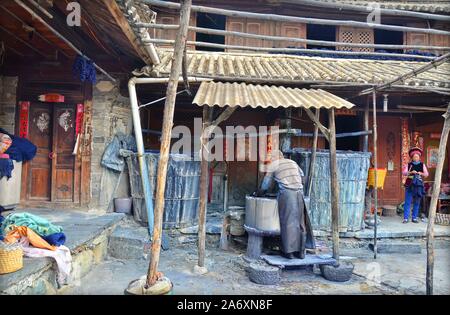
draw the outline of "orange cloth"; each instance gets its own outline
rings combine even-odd
[[[51,245],[40,236],[28,227],[24,226],[15,226],[14,229],[9,232],[4,238],[4,242],[8,243],[12,243],[18,240],[22,237],[28,238],[30,244],[35,247],[54,251],[56,248],[55,246]]]

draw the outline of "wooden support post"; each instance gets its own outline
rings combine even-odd
[[[314,130],[313,141],[312,151],[309,169],[309,173],[307,187],[306,196],[310,197],[313,176],[315,165],[317,149],[318,139],[318,133],[319,129],[317,124],[315,122],[314,126]],[[315,116],[318,121],[320,121],[320,108],[317,108],[316,111]]]
[[[280,142],[280,147],[282,152],[286,152],[290,151],[291,147],[291,135],[288,131],[287,133],[283,133],[281,136]],[[285,129],[290,130],[291,128],[291,114],[292,110],[291,108],[287,108],[286,110],[285,108],[285,113],[284,117],[281,118],[280,125],[281,129]]]
[[[200,185],[199,189],[200,191],[199,210],[198,233],[198,261],[197,265],[200,267],[204,267],[205,259],[206,227],[206,205],[208,182],[208,165],[206,145],[209,139],[209,134],[207,131],[208,127],[211,125],[212,111],[214,111],[204,104],[203,113],[203,125],[201,139],[201,166]]]
[[[436,169],[431,201],[430,204],[427,229],[427,259],[426,282],[426,295],[433,295],[433,280],[434,258],[434,227],[437,204],[440,191],[442,172],[446,155],[446,148],[450,127],[450,105],[449,103],[446,113],[443,115],[445,119],[439,146],[438,161]]]
[[[303,108],[309,117],[317,126],[327,140],[330,141],[330,133],[329,129],[328,129],[320,123],[321,122],[317,119],[316,118],[315,114],[308,108]]]
[[[160,255],[162,227],[162,223],[164,207],[164,197],[169,155],[171,135],[173,124],[173,120],[178,82],[181,72],[182,59],[188,31],[188,26],[190,15],[190,11],[192,0],[181,0],[180,21],[180,27],[178,31],[173,54],[171,71],[167,88],[162,131],[160,154],[157,173],[156,194],[155,207],[154,226],[151,251],[151,257],[147,277],[146,286],[150,286],[154,285],[158,278],[157,271]]]
[[[337,173],[337,158],[335,118],[335,109],[333,108],[329,110],[329,124],[330,138],[329,142],[330,146],[330,158],[331,192],[331,208],[332,230],[333,253],[333,257],[339,265],[339,185]]]
[[[376,98],[376,91],[374,90],[372,94],[373,108],[373,153],[375,173],[374,179],[375,181],[375,187],[373,188],[374,204],[375,209],[374,214],[374,260],[377,256],[377,226],[378,204],[378,189],[377,185],[378,181],[378,173],[377,150],[377,121]]]
[[[367,98],[367,102],[364,111],[364,131],[369,132],[369,111],[370,107],[369,98]],[[363,141],[363,150],[364,152],[368,152],[369,150],[369,136],[368,134],[364,136]]]

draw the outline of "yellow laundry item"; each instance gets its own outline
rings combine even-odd
[[[4,242],[9,243],[14,243],[22,237],[28,238],[30,244],[35,247],[54,251],[56,248],[55,246],[51,245],[40,236],[28,227],[24,226],[16,226],[4,237]]]

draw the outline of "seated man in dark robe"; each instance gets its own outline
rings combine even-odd
[[[299,258],[304,260],[305,256],[306,248],[316,249],[311,225],[307,211],[304,203],[302,177],[304,176],[303,172],[296,162],[289,159],[285,159],[283,155],[280,151],[276,150],[271,153],[271,158],[266,175],[257,194],[261,197],[271,187],[274,181],[278,184],[279,189],[277,199],[280,222],[281,246],[283,256],[290,259]]]

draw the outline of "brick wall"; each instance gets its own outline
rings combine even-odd
[[[14,77],[0,76],[0,127],[5,128],[9,133],[14,133],[15,121],[16,98],[16,94],[18,78]]]

